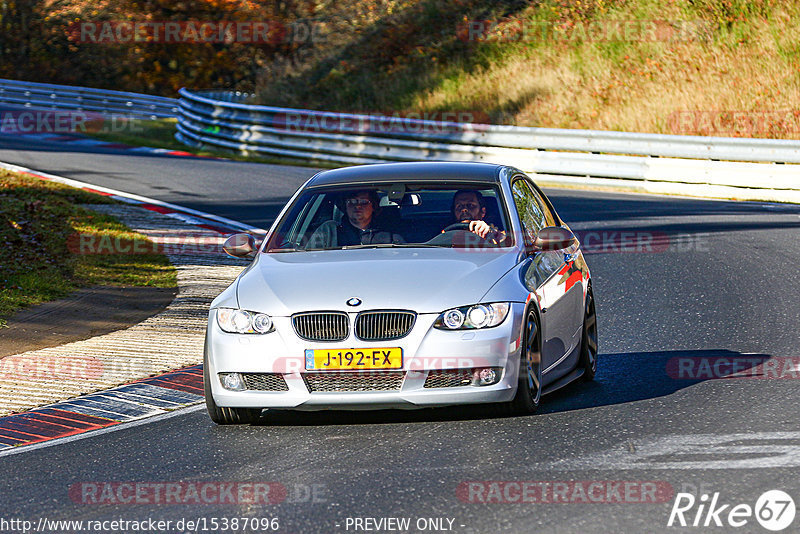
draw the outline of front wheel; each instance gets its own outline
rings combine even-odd
[[[501,405],[501,412],[509,414],[517,414],[522,415],[534,413],[537,409],[541,398],[542,382],[541,348],[540,337],[540,325],[537,312],[531,307],[526,314],[523,336],[523,343],[519,373],[519,380],[515,397],[510,401]]]
[[[203,367],[204,388],[205,400],[208,413],[213,422],[219,425],[246,424],[252,423],[260,419],[261,409],[239,408],[227,408],[217,406],[213,398],[210,381],[207,362]]]
[[[585,381],[590,381],[594,379],[597,368],[598,344],[598,336],[595,305],[591,284],[587,290],[584,315],[580,357],[578,367],[584,371],[582,378]]]

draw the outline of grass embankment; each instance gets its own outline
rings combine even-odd
[[[174,138],[176,130],[176,119],[167,118],[154,120],[134,120],[122,122],[114,127],[106,122],[97,130],[89,130],[85,134],[98,139],[114,143],[128,144],[135,146],[148,146],[172,150],[189,152],[191,148],[184,145]],[[190,153],[207,156],[215,156],[211,151],[192,150]]]
[[[545,0],[538,2],[471,0],[408,0],[365,11],[361,26],[352,27],[345,42],[319,43],[310,60],[270,69],[259,87],[259,101],[271,105],[347,111],[421,112],[470,111],[487,114],[490,122],[532,126],[688,134],[800,138],[800,0]],[[496,21],[470,38],[470,21]],[[613,31],[616,22],[630,30]]]
[[[7,318],[15,311],[21,308],[60,298],[80,287],[100,285],[107,286],[131,286],[176,287],[175,270],[164,255],[155,253],[132,254],[115,253],[109,248],[98,254],[81,253],[79,236],[83,235],[86,242],[121,242],[150,241],[144,236],[134,232],[114,218],[83,208],[78,204],[100,204],[115,203],[111,199],[64,185],[0,169],[0,242],[3,252],[0,258],[0,326],[4,325]]]

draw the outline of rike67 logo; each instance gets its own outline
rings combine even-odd
[[[712,495],[702,494],[698,500],[692,493],[677,493],[669,518],[667,526],[672,527],[728,527],[739,528],[749,524],[753,518],[764,528],[771,531],[782,531],[791,525],[794,520],[796,513],[795,503],[791,496],[780,490],[770,490],[763,493],[756,501],[754,507],[746,503],[735,504],[726,503],[721,500],[719,491]]]

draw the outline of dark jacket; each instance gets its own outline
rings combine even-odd
[[[324,223],[316,230],[309,240],[307,248],[326,248],[348,246],[363,244],[397,244],[406,243],[400,235],[378,227],[362,230],[350,224],[349,220],[345,217],[339,224],[332,220]]]

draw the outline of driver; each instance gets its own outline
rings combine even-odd
[[[400,244],[405,242],[402,236],[379,227],[375,224],[374,218],[380,211],[378,194],[373,190],[360,190],[347,193],[344,198],[346,216],[338,223],[333,220],[326,221],[313,233],[306,248],[326,248],[348,246],[363,244]]]
[[[506,237],[505,232],[500,230],[495,226],[485,221],[486,211],[485,202],[483,196],[480,191],[474,190],[458,190],[454,196],[451,210],[457,222],[468,224],[468,230],[482,238],[500,244]]]

